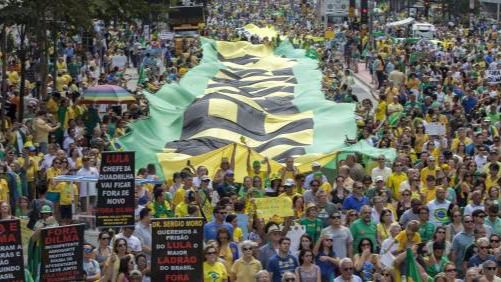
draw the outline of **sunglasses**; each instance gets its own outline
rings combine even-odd
[[[214,255],[217,253],[215,252],[207,252],[206,255]]]
[[[495,270],[496,270],[496,267],[486,267],[487,270],[492,270],[490,271]]]
[[[297,280],[294,278],[287,278],[283,281],[288,282],[294,282]]]
[[[121,247],[126,247],[126,244],[119,244],[116,246]]]
[[[84,253],[91,253],[92,251],[92,249],[90,248],[85,248],[83,249]]]
[[[501,241],[499,240],[494,239],[489,241],[491,241],[491,243],[498,243]]]
[[[331,216],[332,219],[341,219],[341,216]]]
[[[109,237],[103,237],[99,239],[103,240],[108,240],[111,238]]]
[[[350,267],[346,267],[348,268],[344,268],[341,270],[346,271],[353,271],[354,268]]]
[[[254,249],[250,248],[242,248],[243,251],[251,251]]]
[[[383,273],[383,276],[388,277],[392,276],[392,274],[390,273]]]
[[[471,220],[467,220],[469,221],[464,221],[464,223],[473,223],[473,221]]]

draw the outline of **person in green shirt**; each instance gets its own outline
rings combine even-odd
[[[299,223],[304,226],[305,226],[306,234],[308,234],[313,240],[313,242],[316,242],[320,237],[321,231],[323,227],[322,222],[321,220],[317,218],[318,213],[318,209],[314,203],[310,203],[306,205],[305,217],[300,220]]]
[[[153,218],[170,218],[174,217],[174,212],[171,210],[170,205],[165,199],[164,201],[164,196],[163,189],[159,187],[154,190],[154,201],[149,204],[148,207],[151,211]]]
[[[366,205],[361,207],[360,214],[360,218],[354,221],[350,226],[350,230],[353,237],[353,249],[357,251],[361,240],[365,238],[369,239],[372,243],[373,249],[372,251],[375,252],[377,247],[377,227],[376,223],[371,220],[372,210],[370,206]]]
[[[439,273],[444,271],[445,267],[449,262],[449,261],[446,255],[444,255],[445,247],[445,242],[439,242],[437,241],[433,243],[433,253],[429,255],[430,256],[424,259],[425,265],[425,270],[427,274],[433,277]]]
[[[430,222],[429,221],[429,210],[427,206],[422,206],[418,209],[419,211],[419,220],[420,224],[419,231],[420,236],[423,242],[425,242],[432,239],[433,237],[434,232],[435,228],[435,225]]]

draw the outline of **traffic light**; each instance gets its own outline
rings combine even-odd
[[[369,5],[368,0],[361,0],[360,4],[360,9],[361,23],[364,24],[368,24],[369,20]]]

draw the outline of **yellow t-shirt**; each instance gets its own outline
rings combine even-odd
[[[386,109],[387,105],[385,101],[380,101],[377,106],[375,114],[376,120],[377,121],[382,121],[385,119],[386,115]]]
[[[56,184],[51,180],[62,173],[61,172],[61,171],[53,167],[49,167],[51,168],[47,169],[46,174],[48,185],[48,192],[58,192],[55,187],[56,187]]]
[[[4,179],[0,179],[0,201],[1,201],[9,203],[10,198],[9,195],[9,189],[7,181]]]
[[[430,189],[426,187],[423,187],[421,191],[425,197],[426,203],[427,203],[435,199],[436,193],[436,188]]]
[[[262,182],[264,183],[264,180],[265,182],[267,176],[267,172],[262,170],[261,170],[257,173],[254,172],[254,170],[250,170],[249,172],[248,170],[248,175],[252,177],[258,176],[260,177]]]
[[[178,217],[186,217],[188,214],[188,206],[184,201],[176,205],[175,212],[175,216]]]
[[[233,234],[233,241],[238,242],[236,243],[243,241],[243,232],[241,228],[240,227],[236,227],[235,229],[234,227]]]
[[[427,176],[432,175],[435,177],[437,176],[437,172],[440,171],[440,168],[436,167],[433,169],[432,169],[428,167],[424,167],[420,172],[420,179],[421,183],[425,184]]]
[[[399,189],[400,189],[400,184],[409,178],[407,176],[405,173],[401,172],[402,173],[392,173],[389,177],[387,183],[388,188],[389,188],[392,193],[393,198],[397,199],[395,200],[400,200],[401,197]]]
[[[182,187],[178,188],[180,189],[177,189],[174,195],[172,202],[173,206],[176,206],[181,203],[184,202],[185,194],[186,194],[186,190]]]
[[[226,269],[223,263],[220,262],[216,262],[212,265],[204,261],[203,266],[203,272],[204,282],[221,282],[227,279],[228,279],[228,274]]]
[[[408,243],[408,239],[407,232],[406,230],[402,230],[395,238],[399,245],[398,250],[400,251],[405,250]],[[416,244],[417,244],[421,243],[421,239],[419,233],[417,232],[415,232],[412,237],[411,242],[413,242]]]
[[[30,156],[29,159],[30,161],[31,159],[31,164],[26,171],[26,178],[28,182],[32,182],[35,181],[35,177],[37,173],[39,170],[39,166],[38,164],[39,160],[34,157]],[[22,168],[23,168],[25,159],[23,157],[19,157],[17,160],[19,163]]]
[[[71,205],[74,201],[74,199],[78,198],[78,192],[79,192],[77,187],[75,184],[71,184],[67,182],[61,182],[56,185],[55,190],[59,192],[60,194],[60,205]]]

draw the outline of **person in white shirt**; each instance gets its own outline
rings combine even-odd
[[[122,232],[118,233],[115,237],[115,240],[121,238],[126,240],[128,245],[128,250],[134,254],[137,254],[142,252],[142,244],[140,240],[135,236],[133,234],[135,230],[135,227],[131,226],[127,226],[122,228]]]
[[[383,177],[385,184],[392,173],[392,169],[388,167],[385,166],[385,157],[384,155],[382,155],[377,158],[378,166],[372,169],[371,174],[371,176],[374,182],[376,181],[376,177],[381,176]]]
[[[142,246],[142,250],[147,256],[148,260],[152,259],[151,258],[152,235],[151,226],[151,210],[148,208],[143,208],[139,213],[139,220],[135,226],[134,234],[141,242]]]
[[[480,210],[484,210],[484,206],[482,205],[481,200],[482,196],[480,191],[476,190],[478,191],[473,191],[471,194],[471,198],[472,202],[465,207],[464,210],[464,215],[472,215],[473,211],[480,209]]]
[[[341,274],[341,275],[335,278],[334,282],[362,282],[362,279],[358,276],[353,274],[354,272],[354,265],[353,261],[349,258],[342,258],[339,263],[339,267]]]
[[[450,205],[450,201],[446,200],[446,193],[445,189],[441,187],[436,187],[436,198],[428,203],[427,206],[429,210],[431,216],[429,221],[437,227],[446,224],[450,221],[448,215],[448,210]]]
[[[89,201],[90,206],[94,206],[95,204],[97,192],[96,187],[96,182],[83,182],[79,184],[79,193],[80,197],[81,211],[85,212],[90,207],[87,207],[87,201],[86,197],[89,197]],[[90,158],[86,157],[82,157],[82,168],[78,171],[76,175],[81,176],[92,178],[99,178],[99,172],[96,167],[91,166]]]

